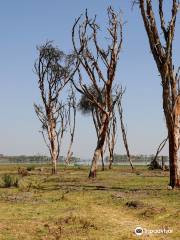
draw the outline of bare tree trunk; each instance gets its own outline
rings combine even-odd
[[[99,145],[99,143],[97,147],[95,150],[91,165],[90,171],[89,174],[89,178],[95,178],[96,176],[97,167],[97,163],[100,157],[102,149]]]
[[[113,168],[112,167],[112,163],[114,162],[114,154],[115,140],[115,132],[113,132],[112,135],[111,144],[110,149],[109,162],[110,162],[109,165],[109,169]]]
[[[169,153],[170,175],[170,186],[175,187],[180,187],[180,161],[178,155],[178,149],[179,141],[178,143],[179,135],[179,131],[177,127],[174,127],[174,130],[169,132]]]
[[[127,136],[123,120],[123,110],[121,104],[121,98],[118,103],[118,110],[120,118],[121,129],[122,133],[123,140],[127,155],[128,160],[133,171],[134,168],[132,163],[130,154],[129,149],[127,138]]]
[[[162,170],[166,170],[165,169],[164,156],[162,156],[161,159]]]
[[[66,160],[65,159],[66,164],[69,164],[71,160],[71,158],[73,154],[71,150],[73,142],[71,140],[68,150]]]
[[[73,130],[70,134],[71,136],[71,138],[68,150],[66,160],[65,159],[66,164],[69,164],[73,154],[73,152],[71,151],[74,139],[75,126],[76,122],[75,124],[75,117],[77,116],[74,115]]]
[[[114,160],[114,151],[115,145],[116,139],[115,141],[116,135],[116,128],[117,130],[116,125],[117,127],[116,123],[116,119],[114,111],[113,113],[112,120],[110,124],[107,137],[108,139],[107,138],[109,153],[109,169],[113,168],[112,167],[112,164]]]
[[[103,150],[103,146],[106,138],[106,135],[108,127],[109,121],[109,117],[108,115],[104,113],[102,119],[102,125],[99,133],[97,145],[96,149],[95,149],[91,165],[89,174],[89,178],[94,178],[96,177],[97,165],[99,159]]]
[[[99,117],[98,112],[96,109],[94,112],[93,108],[91,111],[94,125],[95,127],[97,138],[98,138],[99,133],[100,129],[98,128],[100,128],[100,124],[101,124],[99,120]],[[102,168],[101,168],[103,172],[105,170],[104,159],[104,152],[102,147],[101,152],[101,156]]]
[[[170,179],[170,183],[169,183],[172,188],[176,187],[179,188],[180,186],[180,161],[178,155],[180,136],[180,126],[179,115],[180,111],[179,107],[180,107],[176,102],[177,101],[177,97],[176,93],[172,92],[173,104],[173,110],[170,111],[168,105],[168,101],[169,91],[168,86],[164,85],[163,92],[163,106],[168,130],[169,146],[169,155]],[[168,77],[172,77],[174,76],[170,76]]]
[[[51,151],[50,154],[51,152],[52,166],[52,174],[56,174],[57,172],[57,161],[59,154],[59,144],[58,137],[56,132],[54,120],[52,119],[49,120],[50,124],[50,127],[48,131],[50,142],[51,147]]]
[[[56,159],[52,159],[52,175],[57,174],[57,163]]]
[[[67,154],[66,161],[65,159],[66,164],[70,163],[71,157],[72,159],[73,152],[71,151],[74,139],[75,130],[76,122],[76,98],[75,93],[71,84],[71,91],[69,95],[69,99],[68,106],[69,104],[68,119],[69,125],[70,137],[71,137],[69,146]],[[72,123],[71,125],[71,109],[72,111],[73,116]]]
[[[157,160],[157,158],[160,152],[161,152],[165,145],[168,139],[168,137],[166,137],[160,144],[157,149],[154,159],[152,160],[150,164],[150,168],[151,170],[155,169],[159,169],[162,168],[163,169],[162,165],[161,167]]]
[[[102,171],[106,170],[105,169],[104,160],[104,154],[103,147],[101,151],[101,155],[102,167]]]
[[[110,137],[110,133],[108,137],[109,138],[108,141],[109,157],[109,169],[113,168],[112,167],[112,165],[114,158],[114,153],[115,139],[115,132],[113,131],[111,136],[111,140]]]
[[[112,153],[110,151],[109,160],[109,169],[112,169],[113,157]]]

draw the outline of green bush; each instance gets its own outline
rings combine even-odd
[[[12,186],[17,187],[18,187],[18,182],[19,182],[18,178],[16,178],[14,179],[11,175],[7,174],[3,174],[5,175],[2,177],[3,185],[3,187],[8,188]]]
[[[20,179],[16,178],[14,180],[13,186],[18,188],[19,186],[19,180]]]
[[[35,166],[34,165],[30,165],[32,166],[28,166],[27,169],[26,167],[27,171],[31,171],[35,170]]]
[[[75,162],[74,167],[80,170],[81,169],[81,165],[76,163]]]

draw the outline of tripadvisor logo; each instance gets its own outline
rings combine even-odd
[[[139,236],[143,234],[143,230],[142,227],[139,226],[135,228],[135,233],[138,237]]]
[[[141,236],[142,234],[146,235],[147,234],[168,234],[173,232],[173,230],[171,229],[165,229],[167,228],[159,229],[155,229],[151,230],[153,229],[148,229],[144,228],[144,229],[141,227],[139,226],[135,228],[135,233],[137,236]]]

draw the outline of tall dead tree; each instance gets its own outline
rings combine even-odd
[[[69,164],[73,155],[73,152],[71,151],[74,139],[75,130],[76,124],[76,114],[77,110],[76,97],[75,92],[72,86],[71,85],[68,99],[68,121],[70,137],[70,143],[68,149],[66,158],[65,162],[68,164]]]
[[[86,96],[87,95],[82,95],[79,103],[79,107],[80,111],[84,114],[90,114],[92,116],[93,122],[95,128],[97,139],[98,139],[100,131],[101,126],[101,122],[102,114],[96,106],[96,105],[91,102]],[[88,90],[91,92],[96,99],[102,103],[101,101],[101,97],[98,93],[94,87],[95,86],[90,86]],[[102,170],[106,169],[105,168],[104,161],[104,152],[102,148],[101,156],[102,166]]]
[[[107,10],[108,18],[107,36],[108,40],[106,40],[108,47],[105,50],[104,44],[100,45],[98,39],[98,33],[100,29],[96,22],[96,16],[94,19],[90,19],[87,12],[85,13],[85,17],[82,23],[80,23],[81,17],[76,20],[72,30],[72,40],[74,48],[75,54],[76,52],[78,69],[77,74],[79,79],[78,83],[74,81],[74,85],[79,92],[87,97],[96,107],[101,114],[101,125],[100,129],[97,143],[92,160],[89,176],[91,178],[96,177],[97,163],[101,155],[106,137],[107,132],[113,109],[117,99],[111,99],[113,83],[115,79],[116,71],[119,55],[121,49],[123,37],[122,34],[122,29],[123,25],[121,21],[120,16],[110,6]],[[89,91],[87,82],[94,86],[99,95],[100,101]],[[87,81],[85,81],[86,77],[85,78],[84,73],[86,73]],[[81,77],[83,72],[83,78]]]
[[[42,101],[41,105],[33,104],[37,115],[42,124],[42,134],[51,156],[52,164],[52,174],[55,174],[57,170],[57,160],[59,156],[60,148],[60,140],[62,139],[65,129],[67,125],[67,112],[64,104],[60,101],[59,97],[63,89],[73,74],[72,72],[71,74],[72,56],[70,55],[66,55],[56,47],[52,46],[52,42],[48,42],[43,45],[37,48],[39,54],[38,58],[35,63],[34,68],[38,78],[38,84]]]
[[[170,176],[170,185],[172,188],[176,187],[180,187],[180,164],[178,152],[179,148],[180,138],[180,123],[179,119],[180,111],[180,93],[179,84],[180,78],[179,73],[180,67],[176,71],[173,62],[173,43],[175,31],[176,21],[178,11],[180,4],[178,0],[172,0],[171,13],[170,20],[166,23],[163,6],[164,0],[158,0],[158,13],[160,21],[160,28],[158,28],[157,20],[155,16],[151,0],[140,0],[136,1],[139,5],[146,32],[149,40],[149,45],[161,77],[161,81],[163,90],[163,107],[168,131],[169,147]]]
[[[117,106],[120,120],[120,124],[122,135],[124,146],[126,150],[128,160],[133,171],[134,168],[131,160],[131,156],[130,154],[128,142],[127,138],[127,134],[123,118],[123,111],[122,102],[122,98],[124,91],[122,91],[122,93],[121,98],[120,96],[117,102]]]
[[[157,159],[159,154],[162,150],[166,144],[166,143],[168,139],[168,137],[166,137],[159,145],[157,149],[156,153],[153,159],[150,164],[150,169],[153,169],[151,170],[156,169],[162,169],[162,166],[159,164]]]

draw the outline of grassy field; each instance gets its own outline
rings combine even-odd
[[[88,168],[84,167],[59,167],[57,176],[51,176],[49,167],[45,166],[42,172],[38,166],[30,172],[29,176],[22,177],[17,174],[17,165],[0,165],[0,240],[56,240],[60,239],[67,240],[108,240],[158,239],[180,239],[180,190],[167,190],[168,178],[168,172],[158,171],[150,171],[142,167],[137,167],[133,173],[128,166],[123,166],[115,167],[110,171],[98,172],[97,180],[90,180],[87,178],[88,172]],[[149,230],[162,229],[173,229],[172,233],[152,234],[154,233],[145,234],[139,237],[135,235],[134,230],[138,225]],[[19,180],[18,187],[13,187],[7,188],[3,187],[3,179],[4,174],[10,174],[14,178],[18,177]]]

